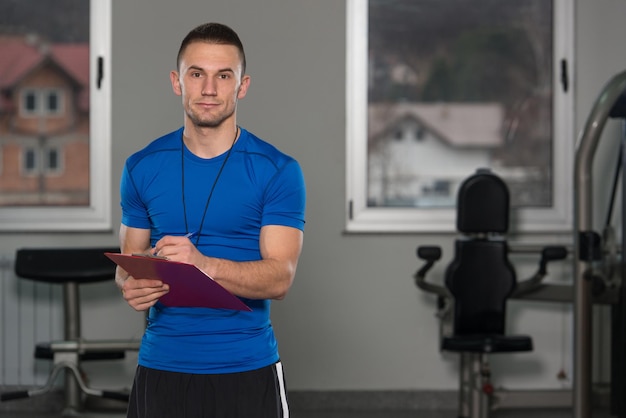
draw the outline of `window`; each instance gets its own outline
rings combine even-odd
[[[0,0],[0,56],[6,59],[0,61],[0,139],[0,154],[12,164],[5,164],[0,175],[0,231],[109,230],[111,226],[110,145],[110,98],[111,0],[67,0],[61,3],[38,0],[23,2]]]
[[[32,146],[28,146],[23,149],[22,158],[22,172],[25,178],[26,177],[41,175],[58,175],[62,173],[61,158],[60,152],[58,148],[51,146],[45,149],[40,149]]]
[[[347,45],[347,230],[357,232],[452,232],[455,228],[456,193],[461,182],[479,168],[488,167],[505,180],[511,191],[514,227],[521,232],[546,231],[566,231],[572,227],[573,99],[572,95],[573,5],[571,0],[522,0],[511,2],[496,0],[348,0]]]
[[[23,156],[23,172],[25,176],[29,176],[38,174],[39,170],[38,168],[39,164],[38,165],[37,151],[33,148],[25,148]]]
[[[44,168],[46,172],[51,174],[60,173],[61,171],[60,154],[59,149],[55,148],[48,148],[46,154],[46,162]]]
[[[37,105],[37,96],[35,92],[31,90],[24,90],[24,97],[23,102],[24,104],[23,109],[23,114],[28,115],[36,114],[38,106]]]
[[[21,108],[21,115],[25,117],[58,116],[63,114],[62,101],[63,93],[58,89],[51,89],[47,88],[37,89],[25,88],[22,93]]]
[[[44,107],[44,112],[52,114],[57,114],[61,112],[60,105],[60,92],[52,90],[52,91],[47,92],[47,106]]]

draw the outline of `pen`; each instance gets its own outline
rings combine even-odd
[[[191,232],[190,232],[184,235],[185,238],[191,238],[197,234],[198,233],[193,231]]]

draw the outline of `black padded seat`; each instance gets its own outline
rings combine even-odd
[[[109,280],[115,275],[115,265],[104,255],[104,251],[118,253],[120,248],[110,247],[102,248],[73,248],[19,249],[16,254],[15,271],[19,277],[38,281],[61,284],[69,281],[73,281],[81,284]]]
[[[118,351],[91,351],[79,353],[79,361],[108,360],[124,359],[126,352],[122,350]],[[34,354],[35,358],[41,359],[54,360],[55,351],[52,347],[52,343],[39,343],[36,345]]]

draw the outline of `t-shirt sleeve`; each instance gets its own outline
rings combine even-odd
[[[137,186],[128,168],[128,163],[124,167],[121,178],[120,189],[122,216],[121,223],[130,227],[146,229],[150,229],[151,227],[147,211],[138,191]]]
[[[276,173],[267,190],[262,221],[262,226],[271,225],[277,225],[293,227],[304,231],[305,217],[306,193],[303,171],[296,160],[290,160]]]

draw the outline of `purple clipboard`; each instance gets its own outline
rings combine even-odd
[[[235,296],[195,266],[191,264],[171,261],[165,259],[147,256],[112,253],[107,252],[104,254],[136,279],[148,278],[161,280],[170,286],[170,291],[158,300],[165,305],[172,307],[201,307],[250,311],[251,309]]]

